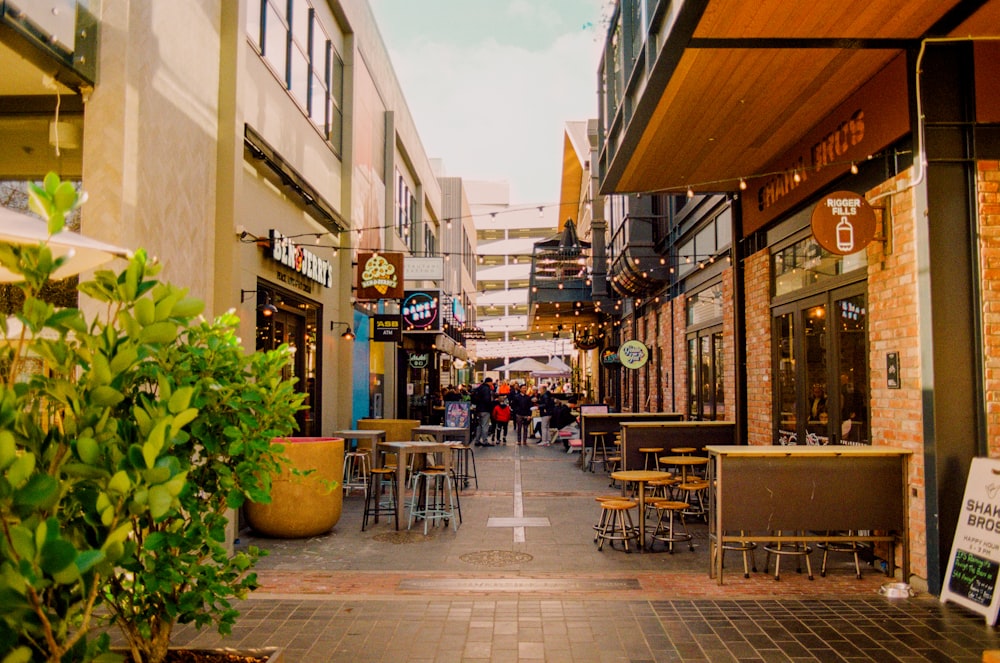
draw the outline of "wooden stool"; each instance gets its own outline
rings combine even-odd
[[[378,524],[380,514],[395,516],[395,525],[398,530],[398,524],[399,515],[396,509],[396,496],[397,490],[395,468],[382,468],[373,468],[370,472],[370,480],[366,497],[363,515],[362,532],[366,529],[370,515],[374,517],[374,523]],[[382,489],[384,482],[389,484],[389,498],[386,502],[382,500]]]
[[[601,463],[605,470],[607,469],[607,461],[608,455],[605,444],[606,432],[590,432],[592,440],[591,454],[584,469],[594,472],[594,468],[597,463]]]
[[[765,562],[765,572],[767,572],[771,555],[775,554],[775,571],[774,576],[776,581],[780,580],[780,561],[782,556],[795,556],[797,560],[805,559],[807,570],[809,580],[814,580],[813,574],[811,569],[810,556],[813,549],[804,543],[785,543],[778,541],[764,546],[764,550],[768,552]],[[796,571],[801,574],[801,566],[798,565]],[[777,535],[781,536],[782,532],[777,530]]]
[[[661,541],[667,543],[668,553],[673,554],[673,543],[687,541],[689,544],[689,550],[694,551],[693,537],[688,530],[684,518],[684,512],[689,505],[685,502],[663,499],[657,499],[653,501],[653,505],[658,515],[656,526],[651,536],[650,549],[652,549],[655,541]],[[679,516],[682,532],[675,532],[674,525],[675,515]],[[664,514],[667,514],[667,525],[664,529]]]
[[[642,447],[637,450],[645,456],[643,470],[650,470],[649,464],[650,456],[653,455],[654,465],[654,470],[660,470],[659,455],[665,450],[661,447]]]
[[[638,533],[634,525],[631,515],[631,510],[637,507],[637,503],[632,500],[609,500],[601,502],[603,527],[598,531],[598,550],[602,550],[605,541],[610,541],[613,548],[615,541],[622,541],[626,553],[631,552],[629,548],[629,540],[635,540],[638,544]]]
[[[685,483],[681,483],[675,487],[682,495],[684,500],[688,505],[685,515],[707,519],[708,512],[705,503],[704,494],[709,485],[708,481],[697,479],[690,479]]]
[[[672,453],[675,455],[690,455],[696,451],[696,448],[692,447],[677,447],[672,449]]]
[[[593,530],[595,531],[594,543],[597,543],[599,539],[598,533],[604,528],[607,518],[614,512],[603,510],[602,508],[601,516],[598,523],[593,526]],[[624,498],[620,495],[609,495],[605,496],[600,496],[593,498],[600,504],[609,501],[630,501],[636,504],[635,500]]]

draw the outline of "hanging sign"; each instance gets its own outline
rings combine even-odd
[[[437,331],[439,327],[439,293],[435,291],[406,291],[401,308],[401,312],[405,331]]]
[[[618,355],[622,365],[626,368],[633,369],[637,369],[642,367],[647,363],[649,356],[649,351],[645,344],[637,340],[629,340],[622,344],[619,350]]]
[[[997,582],[1000,575],[1000,461],[989,458],[973,458],[967,481],[944,583],[940,598],[942,602],[954,602],[985,616],[987,624],[996,626],[1000,603],[1000,594],[997,590]]]
[[[602,351],[600,359],[602,364],[606,367],[612,367],[616,368],[621,366],[621,363],[618,352],[618,348],[613,346]]]
[[[411,368],[418,369],[426,368],[430,362],[430,355],[426,352],[421,353],[410,353],[408,359],[408,363]]]
[[[811,219],[812,232],[818,243],[826,250],[837,255],[848,255],[864,249],[875,237],[876,227],[876,219],[874,211],[863,195],[848,191],[838,191],[821,198],[814,208]]]
[[[386,299],[400,299],[403,295],[403,253],[358,253],[358,286],[356,299],[360,301]]]
[[[373,332],[371,340],[375,342],[386,342],[399,343],[401,340],[401,319],[399,315],[385,314],[377,314],[373,316]]]

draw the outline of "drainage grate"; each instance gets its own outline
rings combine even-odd
[[[391,531],[379,533],[371,537],[374,541],[396,544],[405,544],[420,543],[428,540],[430,538],[423,535],[422,531],[407,531]]]
[[[464,554],[459,557],[461,561],[478,566],[491,567],[502,567],[512,564],[528,562],[534,560],[531,554],[502,550],[491,550]]]

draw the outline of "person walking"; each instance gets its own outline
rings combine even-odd
[[[512,392],[511,401],[511,408],[514,416],[515,424],[515,436],[518,444],[523,446],[527,444],[532,416],[532,398],[528,393],[528,389],[526,385],[521,385],[517,391]]]
[[[494,396],[492,382],[492,378],[487,377],[480,385],[473,390],[471,397],[471,402],[476,408],[478,427],[476,432],[475,441],[475,446],[490,446],[489,439],[491,424],[491,419]]]
[[[495,428],[494,435],[494,444],[506,446],[509,423],[512,417],[512,411],[507,402],[506,397],[501,395],[493,409],[492,416]]]
[[[543,384],[539,387],[539,391],[536,399],[536,403],[539,409],[540,429],[540,440],[538,444],[542,445],[546,445],[550,444],[549,436],[550,434],[550,423],[555,404],[555,400],[552,394],[548,390],[547,386]]]

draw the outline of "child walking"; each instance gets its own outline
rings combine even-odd
[[[494,440],[494,444],[501,444],[506,446],[507,442],[508,425],[512,418],[512,411],[507,402],[506,398],[501,396],[498,402],[492,412],[492,418],[495,425]]]

